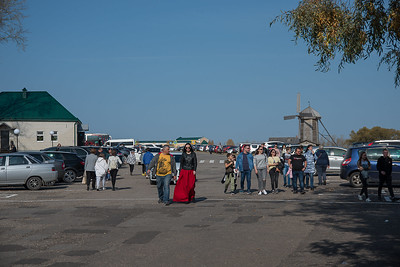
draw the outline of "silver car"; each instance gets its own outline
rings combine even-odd
[[[58,173],[53,163],[40,163],[35,159],[27,154],[20,153],[0,154],[0,185],[24,185],[26,189],[35,190],[41,189],[42,185],[54,183],[57,179]]]

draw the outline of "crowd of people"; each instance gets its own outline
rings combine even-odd
[[[293,153],[290,146],[284,147],[280,151],[276,146],[269,150],[262,143],[257,149],[254,154],[250,153],[250,145],[245,145],[242,151],[237,157],[229,152],[225,163],[225,174],[222,183],[224,183],[224,193],[229,193],[233,195],[237,193],[237,181],[240,176],[240,186],[239,193],[251,194],[251,175],[254,169],[258,183],[258,195],[277,194],[282,191],[279,187],[279,176],[283,175],[283,187],[290,188],[293,194],[305,194],[305,188],[313,191],[315,187],[314,182],[314,174],[317,170],[319,186],[326,185],[326,170],[330,167],[328,155],[321,145],[315,153],[312,145],[307,146],[305,153],[302,147],[297,147]],[[180,161],[179,180],[177,174],[175,159],[170,153],[170,147],[166,144],[158,155],[154,156],[148,151],[142,156],[143,172],[146,176],[153,168],[156,175],[156,180],[158,195],[158,202],[167,205],[171,205],[170,194],[170,184],[172,179],[177,182],[173,196],[173,202],[181,202],[186,203],[195,202],[195,188],[197,164],[197,157],[191,144],[186,143]],[[110,155],[107,159],[101,149],[92,149],[85,161],[86,180],[84,181],[89,191],[91,183],[93,190],[105,190],[105,181],[107,176],[111,176],[112,190],[116,190],[115,186],[118,169],[122,162],[113,150],[108,151]],[[377,167],[379,174],[378,199],[381,199],[382,186],[385,182],[389,190],[392,201],[395,201],[391,179],[392,165],[392,160],[388,155],[388,149],[383,149],[383,155],[378,160]],[[364,151],[357,164],[361,174],[361,179],[363,186],[358,196],[361,201],[364,194],[367,202],[371,201],[368,195],[368,175],[371,165]],[[135,152],[131,151],[126,160],[130,167],[130,175],[132,175],[136,161]],[[271,190],[267,191],[267,176],[270,177]]]
[[[305,194],[305,188],[314,190],[314,175],[316,168],[318,171],[318,185],[326,185],[326,171],[329,166],[329,157],[321,145],[315,154],[312,145],[309,145],[305,153],[303,153],[303,147],[297,147],[293,154],[290,146],[283,146],[282,151],[276,146],[269,151],[262,143],[255,152],[254,157],[250,152],[250,145],[245,145],[242,152],[238,155],[236,160],[235,155],[228,153],[225,163],[225,188],[224,192],[226,193],[230,183],[232,184],[230,194],[236,194],[236,180],[240,175],[240,187],[239,192],[244,193],[251,194],[251,174],[254,169],[258,182],[258,195],[268,195],[266,186],[267,182],[267,177],[269,174],[271,185],[270,193],[278,194],[281,190],[279,188],[279,176],[283,175],[283,187],[291,188],[294,194],[300,193]],[[244,186],[245,180],[247,184],[246,192]]]

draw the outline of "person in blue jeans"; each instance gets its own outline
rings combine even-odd
[[[149,148],[147,148],[145,154],[143,155],[142,164],[144,164],[145,168],[145,174],[147,179],[148,177],[148,171],[152,168],[149,168],[149,166],[151,162],[154,157],[152,153],[151,153]]]
[[[291,179],[287,173],[289,169],[289,165],[288,161],[291,156],[291,147],[286,147],[286,148],[282,156],[282,157],[284,161],[283,180],[284,178],[284,187],[291,187]]]
[[[243,152],[238,155],[236,162],[236,168],[241,174],[241,188],[240,192],[244,192],[244,184],[245,178],[247,181],[247,194],[251,194],[251,173],[254,167],[253,158],[253,157],[250,153],[250,147],[249,145],[245,145],[243,149]]]
[[[307,163],[307,167],[306,167],[304,172],[305,174],[305,186],[308,190],[309,187],[313,192],[314,188],[314,180],[315,166],[315,162],[317,158],[315,154],[314,155],[313,146],[308,144],[306,153],[304,153]]]
[[[170,153],[170,148],[168,145],[164,145],[161,153],[156,155],[151,161],[149,165],[148,174],[153,167],[155,169],[157,186],[158,194],[158,199],[159,197],[158,203],[163,203],[168,206],[171,203],[169,199],[170,193],[170,183],[173,175],[174,182],[176,179],[176,163],[174,157]]]
[[[293,176],[293,192],[294,194],[298,193],[297,188],[297,180],[299,180],[300,186],[300,193],[303,194],[305,193],[303,179],[304,173],[303,173],[307,166],[307,162],[305,157],[301,154],[301,150],[300,148],[296,148],[295,154],[290,157],[289,160],[289,165],[292,170]]]

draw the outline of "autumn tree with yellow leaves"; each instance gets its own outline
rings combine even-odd
[[[270,25],[280,22],[289,27],[289,30],[294,32],[296,42],[300,39],[304,40],[308,48],[308,53],[318,56],[317,69],[324,72],[330,70],[330,62],[338,55],[342,55],[338,68],[340,71],[346,63],[355,63],[360,59],[366,59],[373,53],[377,53],[380,58],[379,66],[386,64],[389,70],[395,70],[395,76],[394,82],[396,87],[400,85],[400,0],[394,0],[385,1],[379,0],[365,0],[345,1],[323,0],[306,0],[300,2],[296,9],[284,12],[273,20]]]

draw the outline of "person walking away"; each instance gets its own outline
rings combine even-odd
[[[314,188],[314,182],[315,164],[316,158],[317,158],[313,150],[313,146],[312,145],[308,145],[307,148],[307,150],[304,156],[306,159],[307,163],[307,167],[306,167],[304,172],[305,174],[305,186],[308,190],[310,188],[313,192]]]
[[[105,190],[105,179],[106,175],[108,172],[108,167],[109,167],[106,160],[105,161],[105,157],[104,153],[100,153],[95,165],[96,183],[96,188],[98,192],[100,189],[100,180],[102,183],[102,189]]]
[[[254,157],[254,168],[258,181],[258,188],[259,190],[258,195],[263,195],[261,194],[267,195],[266,187],[267,167],[267,157],[262,146],[261,146],[256,150],[256,154]]]
[[[168,145],[164,145],[161,153],[156,155],[151,161],[148,167],[147,174],[149,174],[151,169],[155,167],[156,180],[157,184],[158,196],[159,198],[158,203],[163,203],[168,206],[170,203],[169,197],[170,193],[170,184],[172,176],[175,181],[176,179],[176,165],[174,157],[170,153],[170,148]]]
[[[111,177],[112,186],[112,190],[115,191],[116,178],[118,170],[118,166],[122,164],[122,162],[118,156],[116,156],[116,151],[114,150],[113,149],[108,159],[109,170]]]
[[[131,177],[133,175],[134,167],[136,163],[136,159],[135,152],[134,150],[131,150],[131,153],[127,156],[127,160],[126,160],[129,165],[130,169],[130,173]]]
[[[148,173],[149,173],[148,171],[152,169],[150,168],[149,167],[150,163],[154,157],[152,153],[151,153],[149,148],[147,148],[145,154],[143,155],[143,159],[142,163],[146,166],[145,167],[146,178],[148,178]]]
[[[278,165],[280,161],[280,158],[277,156],[276,151],[275,149],[272,149],[269,157],[268,158],[268,169],[271,181],[272,194],[273,193],[278,193],[278,184],[279,172]]]
[[[247,194],[251,194],[251,174],[253,167],[254,169],[253,157],[250,153],[250,146],[248,145],[244,145],[243,152],[240,153],[237,158],[236,164],[236,168],[241,174],[241,188],[240,192],[244,192],[244,182],[246,178],[247,184]]]
[[[357,162],[357,166],[359,170],[361,175],[360,177],[362,184],[362,188],[360,193],[358,196],[359,200],[363,200],[363,198],[362,196],[364,192],[366,198],[366,202],[371,202],[370,198],[368,196],[368,186],[367,182],[369,177],[368,171],[371,169],[371,165],[369,159],[368,161],[367,155],[365,151],[363,151],[360,156],[359,160]]]
[[[316,160],[316,164],[315,164],[317,172],[318,178],[318,185],[322,185],[322,184],[326,185],[326,171],[330,166],[329,158],[328,155],[325,150],[324,150],[322,145],[320,145],[318,150],[317,150],[315,154],[317,159]]]
[[[231,191],[230,192],[232,195],[235,194],[235,176],[234,174],[235,164],[233,155],[231,153],[227,153],[227,161],[226,159],[224,163],[225,167],[225,186],[224,193],[226,193],[230,184],[231,187]]]
[[[284,187],[291,187],[291,178],[287,175],[289,168],[289,166],[288,161],[291,156],[291,147],[288,146],[283,153],[282,158],[283,156],[284,164],[283,177],[284,183]]]
[[[295,154],[290,157],[289,160],[289,165],[292,170],[293,180],[293,193],[296,194],[298,193],[297,188],[297,181],[299,181],[301,194],[305,194],[304,188],[303,177],[303,173],[305,169],[307,166],[307,162],[305,158],[301,153],[301,149],[296,147]]]
[[[392,183],[392,159],[389,155],[389,151],[385,148],[382,153],[384,154],[380,157],[377,162],[377,169],[379,173],[379,177],[378,196],[378,200],[382,200],[381,195],[382,187],[385,182],[387,186],[391,197],[392,202],[393,202],[397,201],[394,195]]]
[[[96,154],[96,149],[91,149],[90,152],[90,154],[86,157],[85,162],[84,168],[86,172],[86,174],[87,180],[86,178],[87,191],[89,191],[90,185],[91,182],[92,188],[93,191],[95,188],[96,175],[95,171],[95,167],[98,157]]]
[[[197,161],[197,157],[190,143],[185,143],[184,150],[180,159],[180,168],[179,177],[176,184],[173,197],[173,202],[183,202],[190,203],[191,201],[195,202],[195,189],[194,191],[196,179]]]

